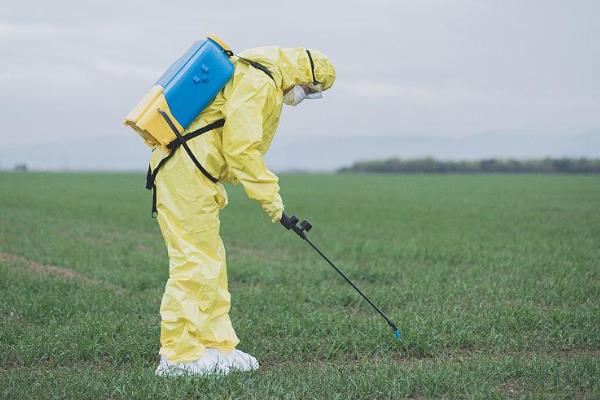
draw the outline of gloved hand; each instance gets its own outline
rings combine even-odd
[[[284,209],[283,201],[278,193],[276,195],[272,202],[262,204],[262,207],[265,211],[270,217],[273,223],[279,222],[281,220]]]

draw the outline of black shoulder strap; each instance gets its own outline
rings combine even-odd
[[[152,202],[151,215],[154,219],[158,213],[157,208],[157,204],[156,189],[155,180],[158,173],[162,167],[172,156],[174,153],[173,151],[170,153],[160,161],[153,171],[149,165],[147,173],[146,182],[146,189],[152,190]]]
[[[232,50],[228,49],[224,49],[225,54],[230,58],[234,56],[234,55],[238,57],[239,60],[247,64],[252,66],[257,69],[261,70],[263,72],[267,75],[275,82],[275,81],[274,77],[272,73],[267,67],[256,61],[245,58],[238,55],[233,52]]]
[[[238,59],[243,62],[252,66],[257,69],[261,70],[263,72],[267,75],[275,82],[274,76],[273,75],[271,71],[265,66],[256,61],[252,60],[239,56],[238,55]]]
[[[220,119],[215,121],[209,124],[187,134],[182,137],[186,142],[211,130],[219,128],[224,126],[225,121],[224,117]],[[178,138],[167,144],[167,148],[172,151],[178,148],[181,144]]]

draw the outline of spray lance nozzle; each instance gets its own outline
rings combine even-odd
[[[326,255],[322,253],[320,249],[304,234],[312,229],[312,224],[306,220],[302,220],[298,226],[299,219],[294,214],[290,217],[283,213],[280,222],[287,230],[292,230],[312,247],[336,272],[350,285],[360,294],[387,323],[393,331],[394,336],[397,340],[401,340],[401,333],[394,323],[357,287]]]

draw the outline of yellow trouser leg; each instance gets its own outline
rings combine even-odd
[[[158,219],[168,250],[170,263],[168,279],[160,308],[161,318],[161,347],[160,354],[166,356],[170,362],[189,362],[199,358],[206,347],[228,350],[235,348],[239,341],[231,324],[229,316],[230,306],[230,296],[228,289],[224,246],[219,235],[219,211],[226,203],[226,194],[221,184],[217,185],[194,174],[180,173],[179,168],[188,167],[183,159],[176,154],[158,175],[157,180]]]

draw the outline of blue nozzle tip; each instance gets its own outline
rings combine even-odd
[[[401,334],[400,330],[395,330],[394,333],[395,338],[398,340],[402,339],[401,338]]]

